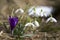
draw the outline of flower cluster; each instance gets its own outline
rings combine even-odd
[[[49,17],[46,21],[47,24],[48,22],[57,22],[57,20],[51,16],[52,15],[53,8],[48,6],[38,6],[38,7],[35,7],[35,6],[32,7],[28,9],[27,14],[30,17],[31,16],[31,17],[34,17],[37,18],[37,17],[42,17],[43,18],[43,17]],[[34,22],[29,22],[25,24],[25,26],[23,30],[26,30],[26,28],[32,26],[33,29],[35,29],[40,26],[40,25],[36,19]],[[13,30],[18,22],[18,18],[17,17],[9,17],[9,23],[10,23],[11,31]],[[16,10],[15,13],[18,13],[19,12],[20,14],[24,14],[24,12],[25,10],[22,9],[22,8],[20,8]],[[23,16],[23,15],[22,15]],[[49,16],[50,16],[50,17]],[[24,19],[23,20],[24,20]]]
[[[52,15],[53,8],[52,7],[44,6],[40,6],[38,7],[32,7],[28,10],[28,14],[31,16],[40,17],[47,17]],[[55,18],[51,17],[47,19],[46,23],[50,21],[51,22],[57,22],[57,20]]]
[[[42,17],[46,17],[50,15],[51,15],[51,13],[53,9],[52,7],[42,6],[38,7],[32,7],[28,10],[28,14],[31,16]],[[35,10],[34,11],[34,9],[35,9]]]
[[[31,23],[26,23],[24,29],[24,31],[27,27],[31,27],[31,25],[33,29],[34,29],[40,26],[38,22],[39,21],[35,21]]]

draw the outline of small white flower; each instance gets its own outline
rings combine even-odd
[[[32,23],[28,23],[24,26],[36,26]]]
[[[28,15],[35,17],[39,17],[40,15],[40,8],[38,7],[31,7],[28,11]]]
[[[34,27],[39,27],[40,26],[38,22],[39,21],[35,21],[32,23],[36,26]]]
[[[24,10],[21,8],[18,9],[14,12],[16,13],[21,12],[19,13],[24,13]]]
[[[53,22],[57,22],[57,20],[55,18],[51,17],[47,19],[46,23],[50,22],[48,21]]]
[[[46,17],[50,15],[51,15],[51,13],[53,9],[52,7],[44,6],[40,6],[40,16],[43,17],[43,16]]]
[[[44,6],[40,6],[38,7],[32,7],[28,10],[28,14],[31,16],[39,17],[39,16],[43,17],[47,17],[47,16],[51,15],[53,8],[52,7]],[[35,10],[33,9],[35,8]]]
[[[3,31],[1,31],[0,33],[0,37],[2,35]]]
[[[38,22],[37,21],[33,21],[35,22],[25,24],[24,31],[27,27],[32,26],[33,29],[35,29],[40,26]]]
[[[33,26],[36,26],[32,23],[29,23],[25,24],[24,30],[29,26],[35,27]]]

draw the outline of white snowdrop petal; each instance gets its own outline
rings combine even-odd
[[[28,15],[32,16],[36,16],[34,14],[34,11],[32,7],[30,10],[29,8]]]
[[[46,18],[47,16],[51,15],[51,13],[45,12],[43,13]]]
[[[57,22],[58,21],[54,18],[52,18],[53,22]]]
[[[52,7],[44,6],[39,7],[44,10],[43,11],[51,12],[53,9]]]
[[[15,13],[21,12],[19,13],[24,13],[24,10],[20,8],[15,11]]]
[[[34,26],[33,23],[28,23],[24,26],[32,26],[30,25]]]
[[[28,12],[30,15],[30,16],[41,17],[39,16],[43,17],[46,17],[50,15],[51,15],[51,13],[53,9],[52,7],[45,6],[41,6],[39,7],[31,7]],[[33,8],[37,9],[35,10],[35,14]],[[42,8],[42,13],[41,11]],[[47,13],[44,13],[45,12]]]
[[[51,19],[52,18],[48,18],[46,21],[47,24]]]
[[[2,35],[3,31],[2,32],[1,30],[0,35]]]
[[[16,13],[20,10],[18,9],[14,12]]]
[[[24,10],[22,9],[20,9],[21,13],[24,13]]]
[[[30,15],[34,15],[34,11],[32,11],[28,14]]]
[[[43,12],[41,12],[40,15],[42,18],[44,16]]]
[[[32,26],[34,29],[35,25],[32,23],[29,23],[25,24],[25,26],[23,30],[25,30],[28,26]]]
[[[36,21],[35,22],[35,26],[38,27],[39,27],[39,23]]]
[[[41,8],[40,10],[40,8],[36,8],[36,13],[40,13]]]
[[[50,21],[51,22],[57,22],[57,20],[55,18],[51,17],[47,19],[46,23]]]
[[[31,16],[39,17],[40,16],[39,12],[40,14],[40,9],[38,7],[33,7],[31,8],[29,9],[28,14]],[[36,9],[34,10],[33,8],[34,8]]]
[[[48,6],[40,6],[41,9],[42,9],[42,12],[41,12],[42,14],[41,14],[41,17],[45,16],[46,18],[48,16],[51,14],[52,10],[54,9],[52,7],[48,7]],[[44,15],[42,16],[42,15]],[[43,12],[43,13],[42,12]],[[45,12],[45,13],[44,13]]]

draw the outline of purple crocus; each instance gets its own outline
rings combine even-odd
[[[18,17],[11,17],[10,15],[9,20],[11,31],[13,31],[13,30],[17,24],[18,22]]]

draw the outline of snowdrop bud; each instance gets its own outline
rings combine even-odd
[[[50,22],[48,21],[53,22],[57,22],[57,20],[55,18],[51,17],[47,19],[46,23]]]
[[[24,10],[20,8],[15,11],[15,13],[21,12],[19,13],[24,13]]]

